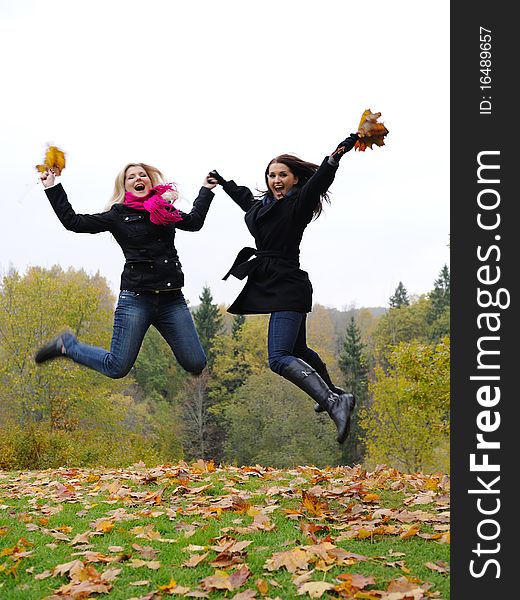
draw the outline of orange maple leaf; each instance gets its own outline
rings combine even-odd
[[[376,122],[382,114],[380,112],[372,113],[370,109],[368,109],[363,112],[358,128],[358,134],[359,138],[355,144],[354,148],[359,151],[365,151],[367,147],[372,149],[372,145],[380,146],[384,146],[384,138],[389,132],[383,123]]]
[[[55,146],[49,145],[46,152],[43,164],[39,165],[36,165],[36,169],[40,172],[44,172],[48,170],[54,170],[55,175],[59,176],[65,167],[65,156],[64,152]]]

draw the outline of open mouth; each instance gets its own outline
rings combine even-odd
[[[144,191],[145,187],[146,186],[142,183],[137,183],[134,188],[137,191]]]

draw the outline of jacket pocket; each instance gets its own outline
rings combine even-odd
[[[125,232],[128,237],[133,237],[146,234],[146,223],[144,214],[137,214],[133,215],[126,215],[123,217],[124,229]]]
[[[155,279],[156,268],[153,260],[127,260],[124,269],[124,274],[126,278],[133,286],[138,285],[152,281]]]

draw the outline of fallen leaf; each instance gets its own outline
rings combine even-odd
[[[321,598],[324,593],[335,588],[335,585],[328,582],[322,581],[318,582],[312,581],[303,584],[298,590],[298,595],[302,595],[307,594],[312,598]]]

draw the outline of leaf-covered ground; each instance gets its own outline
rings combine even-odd
[[[368,600],[416,600],[449,597],[449,477],[441,475],[405,474],[384,466],[369,473],[359,467],[274,469],[263,467],[216,467],[211,463],[202,461],[149,468],[138,464],[126,469],[64,469],[17,473],[0,472],[0,598],[52,600],[96,598],[150,600],[168,597],[249,599],[326,598],[358,598]]]

